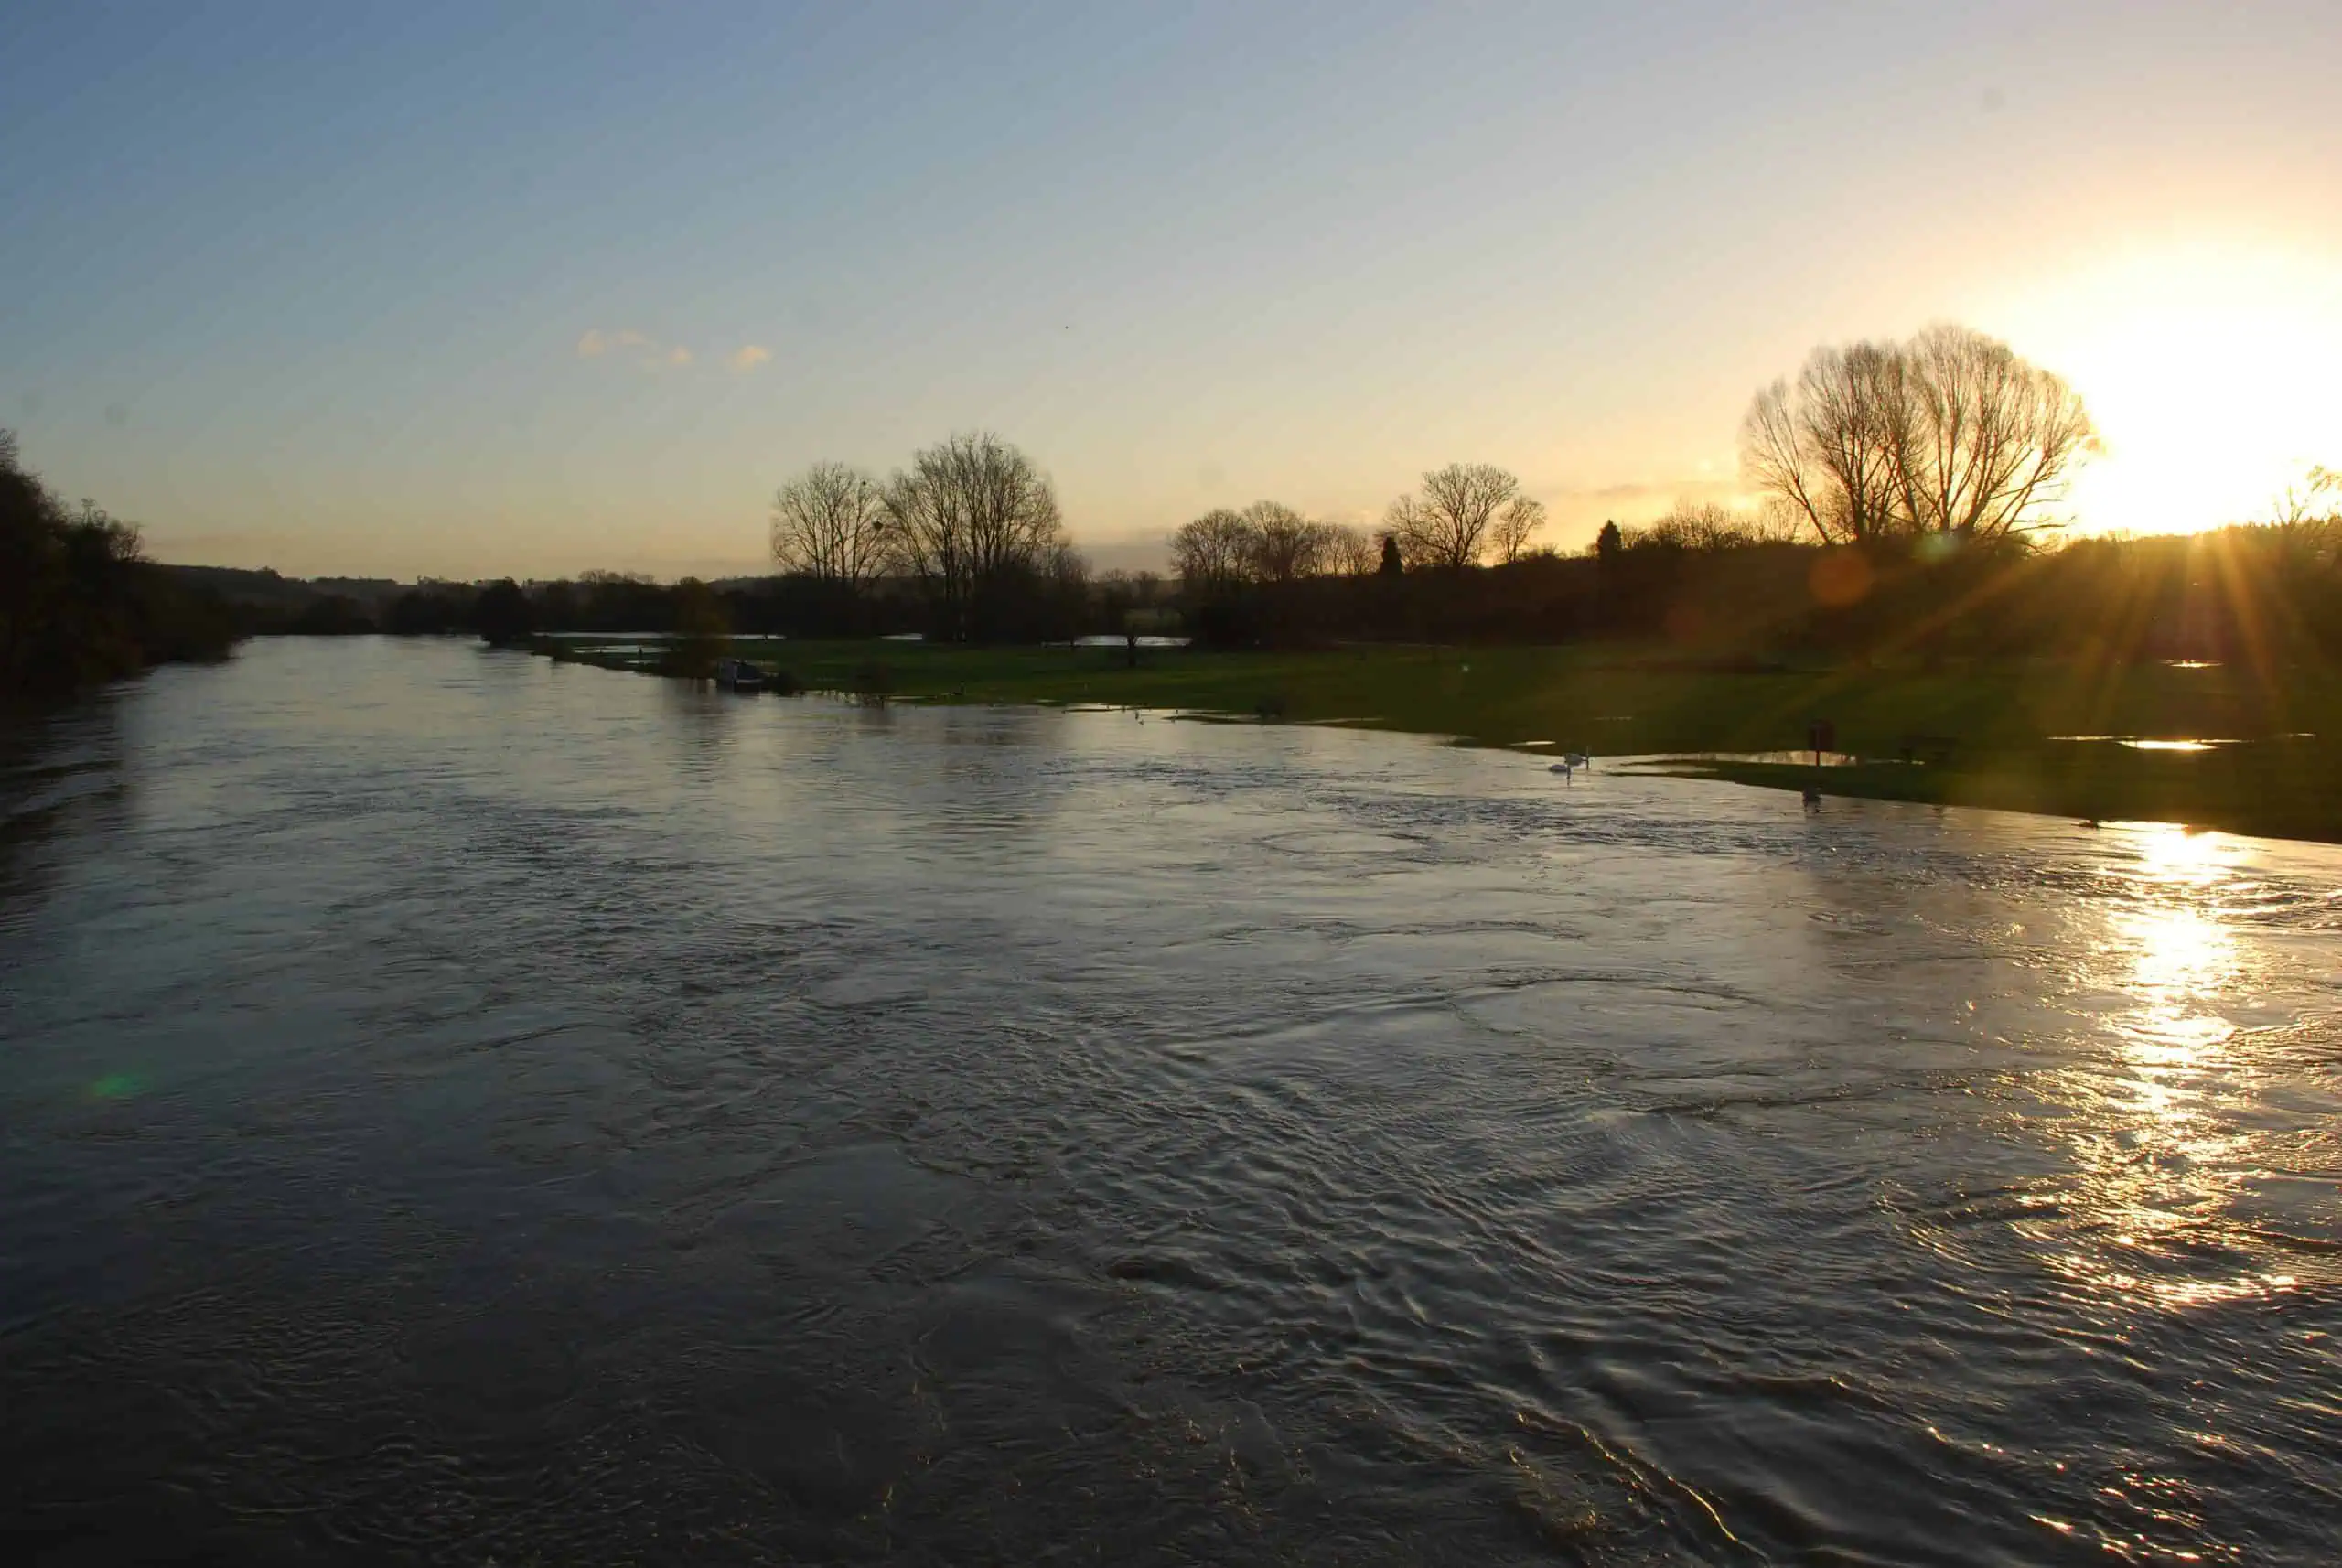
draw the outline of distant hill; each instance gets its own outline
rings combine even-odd
[[[389,579],[332,577],[311,579],[286,578],[273,569],[248,569],[195,565],[166,564],[161,569],[190,584],[209,589],[231,604],[274,611],[297,612],[328,598],[339,597],[352,599],[372,610],[386,605],[410,586]]]
[[[306,580],[307,585],[320,594],[347,596],[374,604],[386,603],[414,585],[389,579],[346,577],[318,577]]]

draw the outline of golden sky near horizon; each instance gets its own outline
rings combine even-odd
[[[2084,525],[2141,532],[2188,532],[2218,522],[2265,519],[2287,488],[2300,486],[2314,465],[2342,468],[2342,270],[2323,258],[2273,243],[2206,241],[2136,248],[2011,303],[2004,331],[2039,362],[2056,369],[2082,392],[2100,432],[2103,451],[2086,466],[2074,488],[2073,509]]]
[[[139,521],[163,558],[395,577],[756,571],[773,486],[817,457],[885,470],[953,429],[996,429],[1053,474],[1075,539],[1103,566],[1158,564],[1170,529],[1208,508],[1273,498],[1329,520],[1369,523],[1427,467],[1498,462],[1552,509],[1552,544],[1737,490],[1737,425],[1753,392],[1819,346],[1958,321],[2003,338],[2084,394],[2104,441],[2071,497],[2084,529],[2179,531],[2261,516],[2315,464],[2342,464],[2342,123],[2329,106],[2342,48],[2331,6],[2288,0],[1743,8],[1692,0],[1679,5],[1269,6],[1121,15],[1049,5],[853,13],[768,6],[674,19],[584,5],[551,15],[426,4],[397,17],[289,9],[209,27],[172,14],[32,16],[0,53],[0,176],[33,220],[0,233],[0,415],[53,485]]]

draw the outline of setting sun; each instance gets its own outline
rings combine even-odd
[[[2205,245],[2127,252],[2075,272],[2005,313],[2005,333],[2021,352],[2062,374],[2087,400],[2104,448],[2075,481],[2072,508],[2081,527],[2094,532],[2174,532],[2267,518],[2288,486],[2299,486],[2311,467],[2342,462],[2342,272],[2291,251]]]

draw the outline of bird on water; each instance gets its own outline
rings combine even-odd
[[[1591,772],[1591,757],[1587,753],[1571,752],[1563,754],[1561,760],[1551,765],[1548,771],[1565,777],[1565,781],[1574,782],[1574,773],[1580,768]]]

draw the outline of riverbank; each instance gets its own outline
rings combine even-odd
[[[211,661],[223,658],[246,630],[219,597],[145,558],[137,528],[114,518],[89,499],[70,506],[21,462],[13,434],[0,429],[0,717],[62,703],[104,683],[167,662]]]
[[[1146,648],[1133,667],[1122,647],[977,648],[892,641],[831,642],[736,639],[737,653],[811,690],[884,690],[892,701],[1100,704],[1453,736],[1466,744],[1589,751],[1597,757],[1678,757],[1684,773],[1761,787],[2106,820],[2156,820],[2262,836],[2342,842],[2342,682],[2332,671],[2293,669],[2260,673],[2238,665],[2017,660],[1935,667],[1794,665],[1682,660],[1663,649],[1626,645],[1479,648],[1364,645],[1306,652],[1222,652]],[[1749,757],[1803,746],[1813,720],[1830,721],[1837,748],[1863,760],[1827,768]],[[643,660],[628,639],[564,640],[560,657],[626,669]]]

